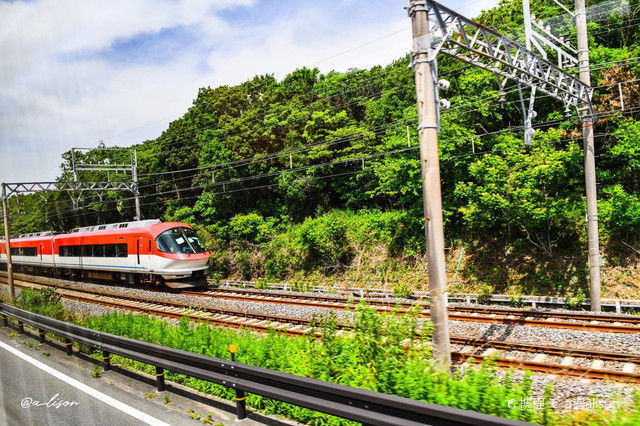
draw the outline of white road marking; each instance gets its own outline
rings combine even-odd
[[[99,400],[104,402],[113,407],[137,419],[150,425],[167,426],[171,425],[136,409],[91,387],[62,373],[47,365],[0,341],[0,347],[10,352],[38,368],[55,377]]]

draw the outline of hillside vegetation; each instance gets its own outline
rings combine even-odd
[[[238,85],[201,88],[188,111],[155,139],[138,144],[144,217],[184,221],[196,227],[213,253],[211,269],[215,276],[249,279],[352,280],[368,286],[396,285],[423,288],[427,286],[413,71],[409,68],[407,55],[386,66],[324,74],[315,69],[297,69],[280,81],[267,74]],[[508,83],[503,100],[492,74],[440,55],[439,74],[451,82],[451,88],[441,94],[452,102],[452,108],[443,113],[440,146],[446,242],[451,280],[460,264],[453,291],[478,291],[487,285],[491,291],[578,295],[587,291],[585,204],[581,128],[576,112],[566,119],[561,104],[545,96],[536,101],[536,132],[532,146],[523,146],[518,92]],[[600,233],[604,260],[604,296],[636,296],[640,222],[640,87],[637,80],[640,73],[640,3],[623,0],[589,23],[593,86],[599,86],[595,98]],[[79,225],[130,220],[134,214],[130,193],[87,194],[79,211],[72,211],[67,194],[51,194],[46,205],[39,195],[23,196],[11,205],[15,233],[46,229],[65,230]],[[483,13],[477,20],[520,39],[522,16],[520,1],[503,1],[498,8]],[[533,13],[553,24],[555,32],[575,41],[575,31],[554,2],[532,1]],[[92,160],[126,161],[118,154],[93,151],[85,156]],[[70,179],[70,152],[64,155],[60,179]],[[97,172],[82,172],[81,180],[106,179]],[[625,99],[622,111],[617,82]]]

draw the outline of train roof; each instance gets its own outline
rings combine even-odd
[[[82,233],[98,231],[102,230],[106,230],[128,228],[137,228],[150,226],[162,222],[158,219],[152,219],[148,220],[138,221],[115,223],[75,228],[70,233]]]
[[[24,234],[17,236],[11,236],[12,240],[16,239],[37,240],[48,237],[70,237],[100,234],[107,234],[116,230],[121,233],[134,233],[141,228],[145,228],[155,237],[166,230],[177,227],[191,227],[187,224],[179,222],[162,222],[158,219],[152,219],[148,220],[107,224],[76,228],[69,233],[63,234],[55,234],[51,231],[36,233]],[[0,237],[0,241],[4,241],[4,237]]]

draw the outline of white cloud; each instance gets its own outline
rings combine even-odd
[[[238,83],[257,74],[274,73],[278,79],[299,66],[317,66],[323,71],[370,67],[376,64],[386,64],[406,53],[411,44],[409,22],[402,4],[380,1],[378,5],[362,0],[336,0],[332,3],[289,1],[286,12],[276,13],[257,0],[117,0],[105,1],[42,0],[34,2],[0,2],[0,152],[0,180],[15,181],[50,179],[56,176],[61,153],[75,146],[93,146],[102,138],[109,144],[129,144],[155,137],[167,126],[170,117],[176,118],[186,111],[199,87]],[[124,61],[108,60],[103,54],[118,42],[143,34],[158,34],[163,30],[177,27],[196,33],[199,40],[179,48],[171,60],[159,61],[144,57]],[[247,17],[242,13],[226,14],[227,10],[259,12]]]

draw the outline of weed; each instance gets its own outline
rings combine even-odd
[[[262,277],[256,280],[255,287],[257,289],[269,289],[271,288],[266,278]]]
[[[46,356],[50,356],[50,352],[43,352],[43,355]]]
[[[169,395],[165,395],[164,398],[164,404],[171,404],[170,398]]]
[[[10,332],[8,335],[9,338],[12,338],[16,336],[17,335],[13,332]]]
[[[585,298],[585,296],[581,288],[580,289],[579,287],[574,296],[568,298],[566,304],[567,304],[567,308],[571,310],[579,310],[582,308],[582,304]]]
[[[96,378],[100,378],[101,376],[101,371],[102,371],[100,366],[98,365],[96,365],[94,369],[91,373],[91,377]]]
[[[42,315],[61,320],[66,318],[66,311],[64,307],[60,302],[60,297],[55,293],[55,289],[51,288],[44,288],[37,290],[26,288],[21,290],[20,295],[16,298],[15,303],[17,307]]]
[[[480,304],[489,304],[491,301],[492,292],[492,288],[488,285],[486,284],[482,286],[482,291],[478,294],[477,299],[477,303]]]
[[[523,296],[510,295],[510,305],[513,307],[517,308],[521,308],[525,306],[526,304],[523,300]]]
[[[213,424],[213,418],[211,414],[212,413],[207,413],[206,417],[202,418],[202,423],[207,424]]]
[[[412,298],[412,291],[407,282],[403,281],[399,281],[394,285],[393,290],[393,296],[399,298],[409,299]]]
[[[200,414],[192,409],[187,409],[186,411],[189,417],[195,420],[200,420],[201,416]]]
[[[151,392],[147,392],[144,396],[144,398],[148,399],[152,399],[156,397],[156,394],[155,394]]]

